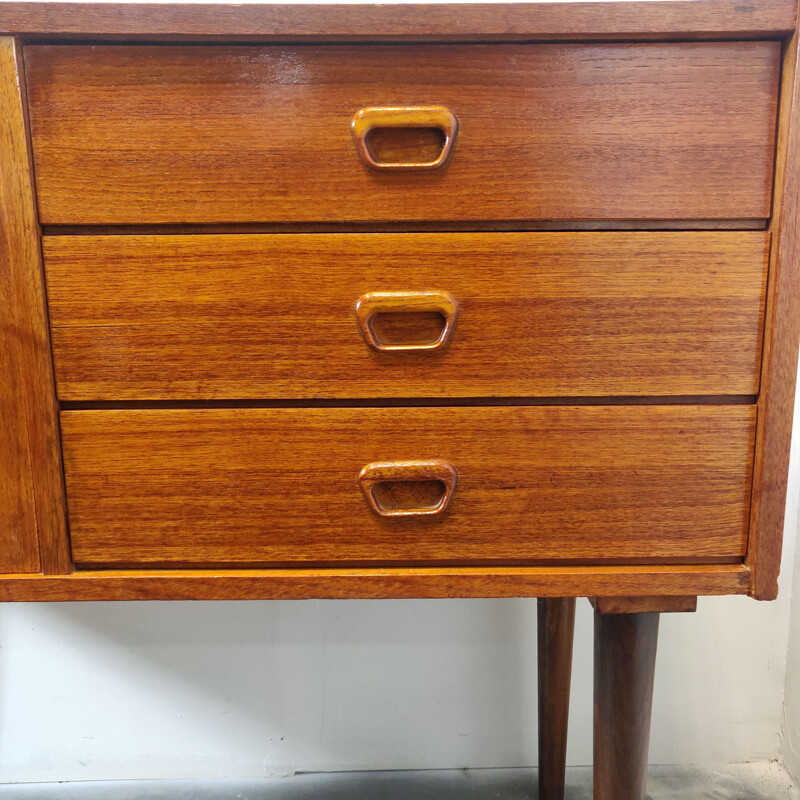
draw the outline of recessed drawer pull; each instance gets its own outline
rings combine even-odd
[[[360,297],[356,303],[355,310],[356,318],[368,345],[376,351],[431,351],[443,348],[452,336],[458,313],[458,302],[449,292],[433,291],[416,292],[371,292]],[[414,321],[420,323],[414,328]]]
[[[375,462],[367,465],[362,469],[358,481],[372,511],[383,517],[404,517],[440,515],[445,512],[451,500],[457,481],[457,469],[445,459]]]
[[[367,167],[377,170],[435,170],[444,165],[451,153],[458,129],[458,120],[450,110],[441,106],[412,106],[408,107],[374,107],[364,108],[357,112],[352,119],[351,128],[358,154]],[[430,158],[430,147],[439,151],[435,158]],[[399,134],[406,133],[406,137],[391,137],[392,133]],[[415,151],[422,155],[421,159],[412,158]],[[381,141],[388,136],[388,141]],[[400,156],[403,160],[396,160]]]

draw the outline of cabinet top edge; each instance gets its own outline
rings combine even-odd
[[[436,3],[343,3],[323,4],[124,2],[53,2],[0,0],[0,33],[30,37],[99,37],[191,39],[208,37],[233,38],[256,38],[266,41],[501,41],[593,39],[783,37],[795,30],[798,0],[597,0],[593,2]]]

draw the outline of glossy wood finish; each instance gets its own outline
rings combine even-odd
[[[170,3],[4,2],[0,6],[0,31],[12,33],[85,36],[137,36],[178,38],[222,35],[226,40],[238,37],[257,37],[262,40],[343,39],[349,41],[400,39],[407,41],[446,40],[471,41],[594,38],[774,36],[789,33],[795,28],[796,8],[795,0],[662,0],[658,2],[588,2],[496,3],[368,4]]]
[[[782,546],[800,333],[800,251],[797,243],[800,226],[800,165],[797,160],[800,149],[800,82],[797,69],[799,39],[796,35],[787,46],[784,68],[777,170],[776,205],[771,225],[772,247],[766,327],[761,383],[762,389],[758,399],[759,421],[756,446],[750,544],[747,561],[753,570],[752,596],[769,601],[777,596]]]
[[[325,53],[334,51],[329,46],[302,48],[297,43],[329,35],[328,42],[346,38],[349,42],[369,38],[380,39],[381,37],[395,41],[422,41],[426,39],[473,41],[479,39],[485,42],[492,40],[513,41],[515,38],[530,41],[539,38],[556,40],[560,38],[632,39],[653,37],[662,39],[721,38],[733,40],[744,36],[745,38],[761,38],[774,35],[784,36],[794,25],[796,10],[793,0],[770,0],[770,2],[758,2],[743,4],[726,0],[694,0],[690,3],[662,2],[661,3],[598,3],[599,4],[571,3],[571,4],[537,4],[535,7],[529,5],[476,5],[466,7],[433,4],[430,6],[377,6],[377,7],[330,6],[328,9],[314,6],[193,6],[189,11],[172,4],[160,5],[157,9],[144,6],[6,3],[0,9],[0,30],[3,25],[20,25],[19,30],[42,33],[47,26],[53,26],[55,37],[105,36],[118,38],[146,33],[150,43],[161,37],[176,36],[178,38],[195,37],[202,38],[205,35],[225,35],[225,42],[238,37],[259,37],[262,41],[275,41],[282,38],[295,44],[274,48],[254,47],[235,52],[314,53],[314,58],[320,59],[312,64],[325,65]],[[726,130],[725,145],[727,152],[726,163],[731,171],[727,175],[740,170],[753,178],[752,163],[746,158],[755,158],[752,143],[755,140],[755,127],[762,128],[752,114],[752,108],[762,108],[761,118],[766,119],[771,116],[762,109],[775,105],[778,43],[738,43],[734,41],[694,44],[683,43],[644,45],[635,43],[618,44],[600,43],[593,45],[581,44],[511,45],[521,52],[561,54],[583,53],[587,58],[565,63],[571,70],[565,71],[560,65],[556,73],[556,82],[551,85],[527,82],[531,85],[521,87],[509,80],[502,84],[503,90],[515,102],[521,93],[528,97],[527,91],[559,98],[572,96],[560,88],[559,81],[566,82],[578,74],[572,67],[577,63],[585,72],[579,72],[591,79],[573,91],[583,92],[586,103],[583,107],[587,116],[591,114],[597,124],[612,119],[614,124],[624,124],[631,128],[631,135],[641,135],[646,131],[632,126],[629,105],[608,103],[601,108],[601,101],[608,99],[610,91],[622,91],[621,86],[637,92],[640,85],[639,76],[648,77],[636,65],[643,54],[656,52],[651,48],[660,48],[659,52],[702,53],[700,72],[717,76],[728,70],[728,74],[703,84],[709,91],[718,86],[726,101],[725,112],[747,119],[749,126],[742,130],[735,125],[718,125],[713,129],[711,117],[720,113],[720,106],[714,104],[712,97],[703,97],[697,94],[697,86],[692,85],[694,78],[682,82],[687,93],[691,89],[695,98],[701,98],[694,108],[689,108],[689,103],[681,105],[680,87],[676,91],[668,91],[686,74],[696,75],[685,58],[677,65],[669,59],[668,68],[650,84],[650,91],[659,91],[662,103],[674,99],[675,105],[669,107],[681,121],[706,125],[710,139],[719,140],[719,130]],[[791,385],[795,374],[792,356],[796,352],[797,315],[794,312],[795,304],[793,298],[799,293],[794,244],[788,232],[797,228],[796,189],[793,189],[795,181],[790,157],[790,147],[792,152],[799,146],[790,134],[790,119],[797,102],[792,103],[794,85],[794,43],[783,42],[789,56],[784,62],[781,110],[778,124],[778,156],[776,167],[776,202],[769,228],[772,236],[772,273],[769,281],[769,300],[766,315],[767,334],[764,342],[765,355],[762,365],[760,394],[758,395],[758,444],[755,459],[755,480],[753,489],[752,518],[745,567],[731,567],[737,571],[733,590],[728,586],[727,590],[741,591],[742,582],[748,574],[754,575],[751,590],[754,595],[763,598],[775,596],[785,492],[786,461],[791,417]],[[750,215],[727,216],[731,212],[721,210],[717,199],[722,196],[719,192],[704,194],[704,207],[688,218],[669,217],[654,219],[652,216],[633,219],[615,216],[619,211],[608,210],[608,216],[591,219],[565,217],[545,219],[545,216],[508,218],[489,218],[488,216],[447,220],[429,215],[426,219],[421,212],[418,220],[401,220],[384,212],[373,220],[356,220],[352,216],[346,217],[348,223],[361,225],[363,230],[375,231],[406,225],[406,228],[429,226],[454,230],[460,227],[531,227],[537,225],[583,228],[596,226],[618,227],[618,226],[644,225],[650,227],[664,226],[682,226],[687,230],[711,224],[736,227],[758,224]],[[227,120],[220,105],[204,102],[206,90],[228,89],[223,92],[223,106],[228,102],[235,102],[237,109],[247,109],[247,98],[250,87],[240,71],[237,74],[230,57],[223,54],[222,61],[229,60],[225,68],[220,67],[213,76],[216,80],[228,70],[228,74],[234,74],[236,81],[203,83],[202,80],[181,89],[196,99],[181,106],[168,101],[166,117],[178,117],[186,110],[190,122],[196,121],[201,113],[211,127],[204,130],[204,136],[194,138],[205,146],[205,141],[218,142],[216,137],[227,134],[218,121]],[[109,378],[103,375],[93,388],[82,387],[88,393],[82,395],[83,403],[105,398],[112,403],[122,403],[141,400],[163,400],[167,403],[205,402],[216,398],[202,394],[200,389],[191,397],[181,394],[192,389],[191,376],[179,376],[175,379],[182,385],[169,385],[169,390],[175,392],[166,398],[159,395],[159,388],[152,395],[141,396],[135,393],[140,391],[136,380],[125,381],[123,365],[127,344],[119,339],[110,343],[106,355],[114,361],[114,388],[105,396],[97,397],[98,386],[100,391],[107,391],[113,384],[104,382]],[[451,402],[476,402],[476,403],[515,402],[513,396],[542,398],[542,401],[563,402],[564,390],[556,390],[553,394],[540,394],[529,388],[535,384],[530,375],[524,375],[522,379],[514,377],[507,384],[509,390],[517,380],[518,390],[494,393],[478,390],[474,394],[463,394],[458,389],[458,378],[448,379],[449,383],[438,390],[432,389],[434,378],[429,378],[428,388],[423,384],[419,396],[431,402],[437,398],[451,398]],[[414,341],[422,341],[438,328],[434,312],[404,315],[393,314],[380,315],[380,326],[393,337],[411,336]],[[46,570],[64,572],[70,568],[66,556],[67,537],[61,525],[41,527],[43,546],[42,557]],[[106,75],[99,76],[94,84],[89,85],[95,79],[87,75],[82,76],[86,94],[81,96],[91,101],[66,122],[81,121],[85,111],[99,115],[114,108],[114,103],[120,100],[119,87],[113,80],[108,86],[114,103],[106,103],[104,108],[96,99],[104,91],[102,80],[116,68],[106,63]],[[267,402],[306,402],[308,398],[316,398],[314,402],[349,402],[347,393],[338,398],[317,387],[318,394],[302,394],[302,387],[292,383],[288,377],[282,395],[279,390],[271,394],[262,388],[251,398],[254,402],[262,402],[266,398]],[[744,362],[740,362],[733,380],[748,381],[751,388],[734,392],[728,387],[720,393],[701,389],[694,396],[705,394],[708,401],[714,397],[718,400],[745,400],[758,390],[758,359],[753,362],[752,369],[741,368]],[[309,87],[319,88],[319,71],[315,72],[308,79],[290,70],[297,66],[308,67],[309,61],[286,62],[284,59],[276,70],[298,83],[270,84],[270,89],[291,94],[294,91],[309,92]],[[418,138],[394,139],[389,135],[380,142],[381,154],[409,152],[416,156],[432,151],[437,145],[436,139],[419,134]],[[424,98],[392,97],[363,99],[342,110],[342,119],[349,122],[356,111],[366,105],[386,105],[395,103],[448,103],[448,97]],[[620,185],[620,169],[623,177],[622,188],[642,167],[641,151],[626,145],[625,153],[634,156],[625,162],[619,161],[615,165],[616,171],[610,174],[606,183],[608,187]],[[650,142],[670,141],[680,154],[698,146],[696,139],[680,139],[681,131],[670,124],[659,124]],[[716,56],[726,49],[743,52],[741,48],[752,48],[752,52],[763,52],[766,56],[757,63],[754,59],[751,71],[746,73],[737,59],[737,66],[730,71],[730,64],[720,62],[727,60]],[[31,454],[38,450],[45,462],[52,461],[52,449],[48,453],[46,433],[41,440],[46,446],[36,445],[36,432],[44,429],[36,425],[29,426],[32,418],[25,414],[25,424],[29,427],[22,437],[17,422],[13,426],[12,438],[19,442],[33,430]],[[706,358],[707,363],[712,363],[721,373],[726,368],[723,366],[738,363],[731,359],[731,352],[740,356],[745,350],[742,345],[750,349],[752,338],[748,335],[739,343],[738,349],[733,346],[733,335],[730,337],[730,351]],[[676,397],[687,397],[685,393],[657,395],[645,388],[646,394],[623,394],[621,391],[608,395],[608,402],[635,402],[642,395],[659,402],[674,401]],[[564,592],[593,595],[595,577],[580,572],[580,578],[565,579]],[[686,575],[691,574],[696,581],[695,587],[673,584],[671,592],[661,592],[674,595],[694,595],[695,593],[704,593],[706,577],[701,578],[697,574],[680,572],[680,582],[689,580]],[[4,453],[6,473],[16,474],[15,481],[25,474],[24,451],[11,449],[10,455]],[[158,191],[142,184],[133,204],[149,209],[152,202],[171,202],[171,197],[163,197]],[[135,64],[128,63],[124,69],[118,72],[124,85],[121,91],[130,91],[133,83],[133,90],[143,90],[143,83],[137,79],[141,74]],[[256,581],[256,577],[236,577],[234,583],[223,583],[226,588],[220,589],[216,579],[210,581],[215,588],[207,591],[230,593],[237,586],[240,591],[252,593],[254,590],[250,581]],[[178,578],[176,575],[175,580],[180,582],[180,589],[174,591],[186,593],[192,586],[196,591],[204,591],[208,576],[195,573]],[[205,51],[205,48],[163,48],[133,46],[125,51],[151,56],[158,52],[169,52],[175,55]],[[124,589],[126,592],[164,592],[163,578],[141,577],[142,582],[134,581],[135,588]],[[428,370],[441,380],[443,372],[440,370],[446,359],[458,354],[458,336],[461,329],[461,319],[452,343],[435,357],[442,357],[435,370]],[[46,501],[49,498],[57,500],[50,505],[34,504],[39,515],[50,513],[53,509],[57,513],[63,509],[59,487],[54,491],[43,492],[41,499]],[[428,71],[424,73],[431,83],[422,84],[418,80],[404,85],[423,86],[449,86],[446,80],[443,82],[439,68],[431,69],[431,61],[421,63],[422,68]],[[296,230],[334,230],[338,222],[321,220],[317,217],[297,224]],[[623,599],[632,589],[635,594],[647,595],[642,583],[620,583],[618,592],[609,591],[606,584],[603,584],[609,597],[615,595]],[[391,69],[413,78],[413,70],[418,69],[417,65],[401,64],[399,65],[385,61],[377,72],[387,76]],[[463,138],[454,147],[453,160],[446,167],[425,177],[444,176],[449,181],[464,144]],[[197,223],[194,227],[185,224],[190,219],[185,214],[177,214],[174,231],[204,233],[209,229]],[[9,349],[7,331],[5,332],[5,342],[0,342],[0,350],[3,350],[3,370],[15,370],[14,346]],[[574,181],[582,180],[592,191],[599,174],[584,170],[586,162],[581,162],[580,169],[575,170]],[[636,81],[610,83],[594,80],[601,73],[611,70],[617,75],[628,76],[635,71]],[[112,593],[123,591],[122,586],[130,587],[131,574],[112,578],[106,588]],[[313,179],[319,174],[324,179],[321,171],[313,169],[313,158],[325,156],[317,150],[312,155],[312,161],[302,162],[302,177],[305,180],[310,175]],[[405,501],[431,489],[425,482],[403,488]],[[768,214],[768,165],[761,173],[764,178],[760,213]],[[382,48],[382,47],[349,48],[360,56],[373,52],[403,52],[402,48]],[[470,47],[460,45],[431,47],[430,51],[452,54],[453,52],[472,52]],[[17,268],[25,259],[10,259],[12,270],[1,275],[6,284],[14,284]],[[668,192],[662,192],[652,180],[641,185],[647,189],[655,188],[654,199],[647,200],[648,203],[663,202]],[[194,212],[203,205],[193,196],[193,187],[180,189],[181,202],[195,202]],[[688,334],[695,333],[695,342],[708,346],[709,341],[720,341],[712,337],[699,335],[689,322],[685,329]],[[355,151],[350,132],[340,140],[343,158],[345,149],[352,158]],[[710,292],[718,284],[719,276],[728,274],[718,270],[703,279]],[[221,339],[218,343],[220,354],[224,346],[235,347],[235,339],[224,339],[231,334],[220,325]],[[46,592],[65,592],[72,589],[63,588],[61,580],[48,579]],[[17,578],[18,596],[32,591],[29,587],[32,579],[23,577]],[[496,365],[487,357],[482,363],[485,386]],[[427,587],[423,591],[432,591],[429,576],[423,579],[415,576],[402,591],[412,591],[407,587],[421,580],[419,585]],[[37,480],[36,456],[32,456],[32,491],[46,484]],[[697,163],[692,163],[691,178],[694,186],[702,182],[703,170],[697,169]],[[263,223],[263,230],[277,231],[283,220],[258,220]],[[670,361],[668,371],[671,376],[681,371],[676,368],[677,359],[656,360],[660,371],[665,361]],[[148,113],[155,113],[161,104],[152,101],[152,95],[141,103]],[[110,283],[107,274],[97,273],[96,284],[98,291],[105,291],[104,284]],[[154,81],[149,88],[160,88],[158,82],[167,74],[159,71],[147,72]],[[34,376],[43,374],[37,370],[23,370],[21,380],[40,380]],[[359,400],[360,403],[369,402],[369,398],[380,396],[367,390],[367,380]],[[481,54],[494,49],[504,53],[512,52],[505,45],[494,44],[488,48],[480,48]],[[232,228],[226,224],[230,221],[224,212],[217,225],[217,230],[230,231]],[[581,395],[586,402],[596,402],[606,395],[604,392]],[[295,127],[300,142],[319,141],[308,137],[308,131]],[[607,128],[595,131],[599,139],[614,138],[615,133]],[[334,573],[328,573],[314,584],[318,590],[321,585],[327,587],[328,578],[336,581]],[[24,489],[13,496],[24,504],[27,503],[30,514],[31,494],[27,500]],[[327,84],[324,91],[339,91],[348,85],[345,80],[338,84]],[[619,371],[616,378],[620,378],[626,362],[618,354],[614,363]],[[183,325],[184,330],[191,329],[191,320],[188,314],[174,321]],[[235,134],[240,144],[247,131],[230,127],[231,137]],[[522,584],[529,589],[542,578],[531,578],[527,573]],[[362,170],[362,177],[369,175],[374,182],[383,180],[386,176]],[[235,398],[225,393],[230,387],[215,397],[223,403],[226,399],[242,399],[246,403],[248,398]],[[397,373],[397,379],[386,382],[390,384],[407,382],[408,373]],[[551,75],[550,65],[545,58],[540,59],[544,66],[538,74]],[[18,402],[21,396],[19,392],[4,395],[4,401]],[[26,190],[30,198],[30,187],[15,197],[14,206],[22,198],[23,216]],[[589,55],[602,53],[604,63],[592,64]],[[43,287],[36,287],[34,278],[32,296],[41,300]],[[630,376],[637,376],[644,372],[632,362],[630,364]],[[237,196],[237,186],[220,187],[220,191]],[[471,575],[469,585],[477,589],[486,585]],[[289,570],[300,581],[298,592],[309,590],[296,571]],[[203,323],[210,331],[219,320],[212,316]],[[371,576],[366,583],[351,584],[352,591],[358,591],[360,584],[374,588]],[[254,149],[253,153],[245,153],[249,157],[263,160],[263,151]],[[416,198],[403,200],[403,205],[417,209]],[[524,129],[529,139],[531,132],[541,131],[540,127],[529,125]],[[649,111],[666,111],[666,106],[651,103]],[[180,85],[180,76],[176,77],[178,70],[165,77]],[[140,351],[129,358],[129,367],[140,360]],[[373,208],[372,198],[365,195],[360,199],[365,205]],[[769,73],[770,79],[752,80],[752,75]],[[554,593],[555,582],[545,584],[542,590]],[[659,342],[662,349],[672,347],[668,337]],[[143,134],[141,140],[145,147],[158,143],[155,139],[148,142]],[[226,152],[235,159],[238,157],[237,150],[231,146]],[[208,51],[220,53],[227,49],[226,46],[209,48]],[[730,86],[746,86],[744,91],[729,92]],[[589,90],[597,97],[597,107],[592,107]],[[598,375],[604,376],[609,373],[601,364],[597,370]],[[75,75],[81,71],[80,58],[75,59]],[[52,393],[42,395],[53,409]],[[202,318],[202,308],[196,305],[191,311]],[[128,397],[116,393],[116,389],[133,391]],[[476,91],[475,102],[477,103],[479,81],[473,81],[472,87]],[[76,343],[73,353],[78,358],[79,348],[87,343]],[[197,171],[198,183],[205,177],[206,171]],[[93,51],[81,44],[80,51],[85,55]],[[1,190],[8,196],[5,187],[13,185],[5,179]],[[247,222],[236,223],[241,229],[250,230]],[[134,224],[123,229],[126,233],[137,230]],[[471,79],[479,70],[470,68],[467,71]],[[442,268],[439,275],[452,273],[449,260],[446,273]],[[511,151],[508,147],[500,151],[505,159]],[[387,402],[395,402],[399,396],[387,395]],[[568,330],[567,320],[562,320],[561,331]],[[106,187],[96,189],[97,195],[110,190]],[[580,125],[572,126],[578,131],[591,129]],[[709,209],[718,217],[708,221]],[[683,304],[688,299],[685,295],[676,295]],[[94,577],[88,584],[93,587],[99,586]],[[375,75],[375,63],[370,64],[370,74]],[[220,207],[215,201],[206,201],[213,205],[215,211]],[[686,236],[705,235],[695,230]],[[308,374],[314,373],[315,367],[312,360]],[[737,157],[743,152],[751,154],[744,159]],[[492,132],[492,142],[502,141]],[[646,100],[646,89],[637,96]],[[628,356],[628,342],[621,352]],[[118,128],[125,135],[124,126],[120,121]],[[671,203],[684,202],[684,195]],[[453,107],[457,115],[462,116],[461,109]],[[41,333],[31,338],[41,342]],[[168,159],[171,156],[167,150],[161,155]],[[199,74],[205,67],[195,64]],[[448,205],[440,203],[437,206],[431,201],[431,208]],[[345,591],[338,582],[336,592]],[[786,202],[782,202],[783,190],[786,189]],[[402,274],[402,269],[395,269],[393,275]],[[346,192],[338,191],[337,197],[346,196]],[[544,148],[546,143],[538,140],[537,145]],[[498,205],[505,202],[505,198],[497,198]],[[95,588],[80,591],[94,592],[101,591]],[[753,97],[762,99],[753,106]],[[227,361],[218,355],[218,364]],[[144,306],[140,305],[137,310],[144,314]],[[95,353],[92,358],[99,363],[99,356]],[[46,80],[49,92],[54,87]],[[81,219],[76,225],[85,224],[87,220]],[[494,194],[490,191],[482,193],[488,197]],[[662,323],[654,321],[653,330]],[[709,197],[714,197],[714,203],[706,202]],[[390,87],[390,78],[382,85]],[[24,304],[15,304],[15,308],[24,308]],[[752,351],[758,353],[758,341]],[[523,581],[522,577],[515,575],[514,580]],[[481,102],[495,102],[496,97]],[[91,347],[86,347],[86,355],[91,353]],[[47,377],[43,385],[53,382]],[[435,286],[436,289],[448,290],[446,287]],[[735,324],[733,316],[731,319],[731,330]],[[372,359],[384,354],[371,354]],[[612,66],[611,58],[619,58]],[[513,170],[505,170],[516,178]],[[559,195],[564,187],[556,187]],[[678,577],[673,575],[671,581],[678,581]],[[78,226],[76,232],[86,232]],[[181,15],[191,13],[190,19]],[[472,202],[471,197],[465,201],[469,205]],[[394,492],[399,496],[401,486]],[[84,162],[75,166],[78,171]],[[736,181],[741,179],[741,175],[735,175]],[[742,295],[734,295],[742,302]],[[457,82],[449,84],[452,87],[458,86]],[[695,298],[700,309],[700,298]],[[301,316],[300,305],[296,316]],[[223,39],[214,39],[218,45]],[[257,198],[254,207],[260,207]],[[172,306],[178,305],[172,297]],[[75,402],[81,402],[81,398],[75,397]],[[477,150],[474,163],[478,163]],[[38,233],[34,221],[32,228]],[[158,359],[145,359],[154,363]],[[719,375],[723,383],[726,376]],[[480,118],[488,120],[488,114]],[[668,321],[676,316],[669,317],[665,312]],[[317,359],[317,367],[323,359]],[[659,372],[659,378],[663,378],[663,372]],[[102,52],[111,52],[103,47]],[[15,59],[19,59],[19,53],[15,54]],[[607,602],[619,602],[618,600],[608,600]],[[421,48],[428,53],[428,47]],[[188,153],[194,159],[195,153]],[[263,323],[264,313],[259,321]],[[363,340],[360,344],[366,350]],[[163,342],[158,343],[159,348],[163,346]],[[559,359],[552,359],[558,365]],[[4,414],[4,420],[11,418]],[[57,470],[51,473],[57,477]],[[715,54],[713,59],[706,56]],[[699,369],[693,374],[700,375]],[[350,367],[345,363],[345,371]],[[196,379],[198,387],[201,379]],[[126,314],[134,309],[128,308]],[[527,331],[524,325],[520,329]],[[502,590],[508,590],[508,584]],[[274,387],[275,383],[266,384]],[[152,277],[155,269],[149,274]],[[52,531],[52,535],[44,531]],[[74,586],[74,582],[66,585]],[[90,143],[93,147],[97,142]]]
[[[20,329],[23,323],[16,301],[24,275],[19,276],[13,253],[22,253],[28,267],[36,250],[35,233],[9,222],[6,214],[18,212],[23,203],[9,192],[28,189],[27,195],[30,202],[28,166],[24,157],[27,152],[19,98],[16,53],[13,41],[3,37],[0,42],[0,141],[3,157],[0,162],[3,173],[0,185],[2,212],[0,223],[2,269],[0,269],[0,296],[5,298],[0,333],[0,569],[4,572],[39,572],[39,554],[33,482],[31,472],[31,456],[28,445],[26,397],[22,389],[27,361]],[[6,185],[7,177],[17,185]]]
[[[458,120],[448,108],[441,106],[399,106],[397,107],[371,107],[360,109],[354,116],[351,123],[351,129],[358,153],[363,163],[371,169],[382,170],[426,170],[439,169],[448,161],[458,130]],[[377,131],[436,128],[442,134],[441,149],[431,156],[410,153],[404,157],[384,158],[376,156],[370,143],[370,136]]]
[[[516,397],[757,394],[768,242],[766,232],[698,232],[618,232],[470,234],[380,234],[45,237],[44,248],[58,389],[61,400],[443,397]],[[457,302],[460,312],[447,348],[426,352],[373,352],[362,339],[353,305],[367,293],[439,291],[429,306],[400,296],[364,304],[362,324],[376,311],[395,312],[391,341],[395,346],[433,342],[442,332],[442,321],[419,316],[435,308],[453,321]]]
[[[644,800],[647,772],[647,763],[659,619],[658,613],[618,614],[595,613],[594,691],[594,800]]]
[[[0,314],[0,572],[65,572],[69,568],[56,407],[44,301],[40,251],[23,101],[24,86],[21,71],[21,51],[10,37],[0,37],[0,296],[3,305]]]
[[[424,517],[441,515],[447,510],[457,483],[457,470],[450,462],[440,459],[424,460],[400,460],[369,463],[359,473],[359,483],[370,508],[378,515],[384,517]],[[398,498],[395,488],[399,485],[413,490],[409,503],[407,491]],[[422,484],[428,491],[414,492],[414,488]]]
[[[40,216],[43,224],[100,224],[446,220],[766,218],[769,214],[780,56],[778,41],[639,44],[471,45],[267,47],[175,47],[34,45],[25,48]],[[446,105],[460,121],[459,139],[446,168],[425,173],[376,172],[363,166],[354,149],[349,127],[354,113],[363,106]]]
[[[458,311],[458,302],[449,292],[425,291],[385,292],[370,292],[361,296],[355,303],[355,314],[365,340],[372,349],[379,352],[398,352],[439,350],[447,344],[454,330]],[[422,315],[428,319],[432,315],[441,319],[441,327],[437,326],[436,334],[420,342],[417,335],[409,339],[399,338],[387,339],[378,329],[380,321],[384,320],[382,327],[386,331],[386,317],[393,317],[395,329],[399,327],[398,322],[405,318],[405,329],[413,329],[414,323]],[[382,237],[379,243],[385,246],[387,242]]]
[[[636,559],[640,561],[739,559],[746,545],[755,414],[753,406],[253,409],[214,410],[68,411],[61,414],[73,557],[78,564],[153,565],[347,563],[441,563]],[[356,481],[365,464],[389,460],[444,459],[458,470],[458,485],[447,513],[430,519],[384,519],[371,512]]]
[[[80,571],[68,576],[10,575],[0,580],[0,601],[134,600],[206,600],[348,598],[552,597],[612,594],[641,595],[685,593],[695,591],[705,595],[747,594],[750,580],[749,571],[743,565],[604,566],[562,567],[430,567],[404,568],[225,570],[120,570]]]
[[[538,600],[538,699],[539,741],[538,778],[539,800],[564,800],[567,736],[576,602],[574,598],[544,598]]]

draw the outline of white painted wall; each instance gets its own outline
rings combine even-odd
[[[790,475],[790,492],[795,489],[795,502],[787,505],[786,530],[793,528],[797,534],[797,543],[794,556],[794,575],[792,592],[788,655],[785,688],[785,713],[781,754],[782,760],[793,777],[800,783],[800,517],[798,513],[797,493],[798,475],[800,469],[797,442],[800,437],[800,421],[797,409],[800,404],[800,386],[798,386],[794,432],[795,452]],[[785,547],[784,557],[787,561],[791,556]]]
[[[795,559],[795,570],[788,656],[785,690],[785,714],[781,756],[786,768],[800,785],[800,600],[800,547],[798,547]]]
[[[536,764],[535,600],[459,600],[453,601],[364,601],[119,603],[0,605],[0,782],[118,778],[243,777],[282,775],[298,770],[519,766]],[[799,458],[792,459],[782,597],[776,603],[758,603],[745,598],[701,599],[697,615],[666,615],[662,622],[651,750],[652,763],[720,763],[775,758],[779,753],[790,592],[800,489]],[[581,601],[578,620],[569,760],[573,764],[591,763],[591,615],[587,602]],[[789,679],[794,708],[783,754],[797,753],[800,685]],[[794,671],[800,663],[800,639],[794,639]],[[795,455],[800,443],[800,423],[796,424]]]
[[[514,600],[472,601],[349,601],[4,605],[0,610],[0,781],[181,777],[245,777],[291,773],[295,770],[517,766],[536,763],[535,601]],[[777,755],[788,617],[786,600],[764,605],[740,598],[703,600],[697,615],[664,619],[659,659],[651,757],[654,763],[707,763],[771,758]],[[570,763],[587,765],[591,759],[591,618],[585,602],[578,621]]]

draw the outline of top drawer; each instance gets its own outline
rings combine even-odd
[[[232,46],[38,45],[25,48],[33,144],[41,221],[45,224],[89,224],[440,221],[759,219],[769,217],[780,42],[731,42],[612,44],[372,46]],[[460,128],[445,166],[429,170],[373,169],[361,161],[350,129],[353,117],[362,108],[443,106],[456,116]],[[439,150],[437,123],[424,120],[414,128],[374,130],[370,143],[375,160],[390,162],[434,160]]]

